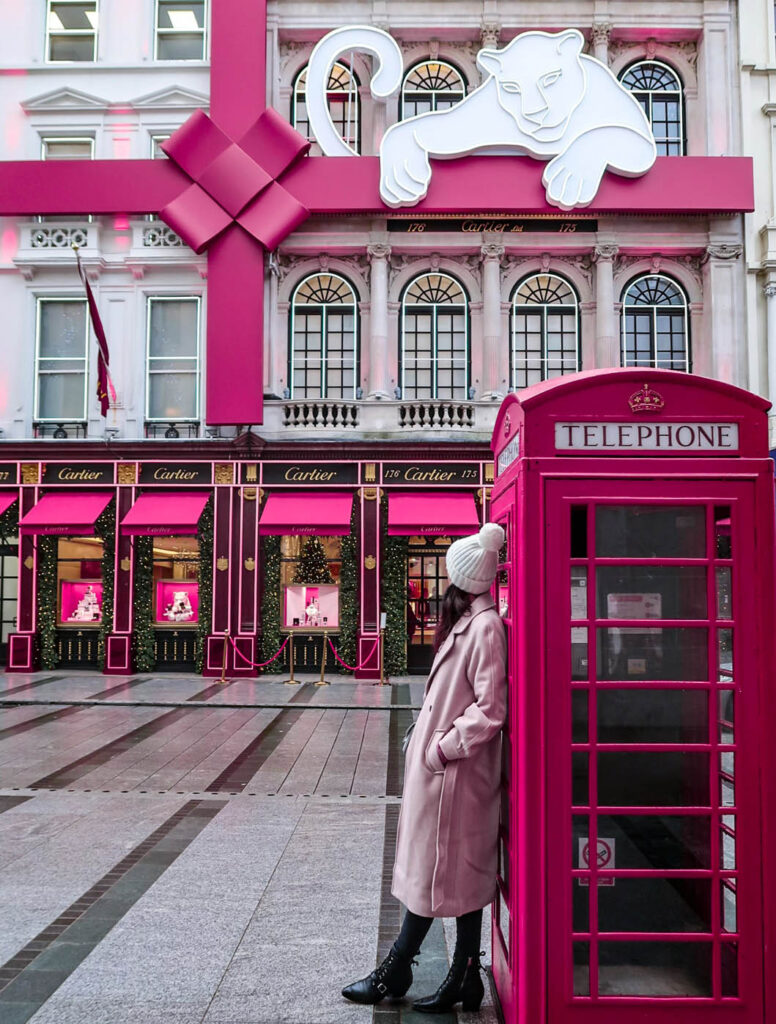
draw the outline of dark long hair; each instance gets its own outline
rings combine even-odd
[[[455,624],[469,608],[473,595],[459,588],[453,584],[449,584],[443,597],[433,643],[433,649],[434,655],[448,635]]]

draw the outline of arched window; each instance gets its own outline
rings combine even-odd
[[[625,70],[620,79],[621,84],[632,93],[642,107],[652,128],[656,143],[658,155],[684,155],[686,147],[684,126],[683,91],[681,80],[674,70],[662,62],[652,60],[638,62]]]
[[[340,135],[355,153],[360,153],[360,100],[358,79],[345,64],[337,62],[333,66],[330,74],[327,91],[327,100],[333,123]],[[298,74],[294,84],[291,121],[294,127],[307,138],[314,142],[310,129],[305,94],[307,69],[303,68]]]
[[[417,277],[406,287],[402,299],[401,343],[400,352],[401,396],[405,399],[431,399],[464,400],[468,398],[469,376],[468,299],[461,285],[451,277],[443,273],[431,273]]]
[[[652,367],[690,371],[690,358],[687,297],[680,286],[670,278],[659,274],[638,277],[625,288],[622,298],[621,331],[622,338],[621,361],[623,366]]]
[[[462,100],[466,93],[466,84],[462,75],[455,67],[443,61],[423,61],[409,69],[404,78],[402,85],[400,120],[426,112],[447,109]]]
[[[519,283],[513,292],[511,311],[510,379],[512,388],[516,390],[547,379],[575,372],[579,369],[579,328],[578,301],[575,291],[564,279],[552,274],[536,274]]]
[[[305,278],[294,290],[291,305],[290,346],[289,359],[289,387],[292,398],[355,399],[358,379],[358,337],[356,313],[356,295],[351,285],[344,278],[331,274],[317,274]]]

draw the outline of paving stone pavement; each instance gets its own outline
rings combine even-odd
[[[368,973],[383,956],[404,911],[388,892],[403,771],[400,738],[422,702],[424,677],[408,677],[380,686],[332,675],[328,686],[304,674],[297,685],[285,685],[280,677],[219,682],[180,675],[117,677],[60,672],[0,677],[0,1021],[4,1024],[336,1024],[416,1024],[429,1018],[411,1010],[411,999],[433,991],[446,972],[455,941],[455,919],[435,922],[421,953],[412,988],[404,1000],[367,1007],[351,1004],[340,995],[341,986]],[[495,1024],[499,1019],[488,984],[480,1013],[439,1015],[439,1024]],[[490,916],[486,909],[482,947],[490,964]]]

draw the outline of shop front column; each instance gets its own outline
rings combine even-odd
[[[116,494],[116,521],[114,577],[113,625],[106,641],[105,674],[128,674],[133,670],[132,655],[132,634],[134,626],[133,592],[135,567],[134,560],[134,546],[136,538],[121,532],[120,523],[134,504],[137,464],[121,462],[117,467],[119,485]],[[124,485],[129,480],[130,486]]]
[[[379,679],[379,646],[370,657],[370,653],[379,635],[380,621],[380,575],[379,556],[381,544],[380,529],[380,489],[375,485],[360,488],[354,496],[354,501],[360,502],[361,542],[359,555],[361,582],[361,602],[356,664],[365,663],[354,673],[357,679]],[[376,474],[376,464],[367,463],[364,469],[366,479],[374,479]]]
[[[390,246],[384,243],[376,243],[367,247],[371,265],[370,284],[370,314],[368,399],[387,399],[393,396],[389,376],[390,369],[388,355],[389,347],[388,262],[391,251]]]
[[[233,486],[216,486],[214,490],[213,506],[214,516],[213,538],[212,597],[211,631],[207,637],[205,656],[203,660],[203,674],[209,676],[220,675],[224,661],[224,644],[228,642],[225,637],[226,630],[232,636],[237,630],[232,626],[236,619],[232,614],[232,590],[231,583],[234,570],[233,521]],[[233,671],[234,657],[229,646],[225,661],[227,671]]]
[[[596,328],[595,369],[616,367],[620,366],[620,348],[614,306],[613,264],[619,248],[613,244],[602,244],[595,247]]]
[[[608,48],[610,35],[612,26],[608,23],[597,23],[592,26],[591,38],[593,45],[593,53],[594,57],[606,66],[608,66]]]
[[[19,554],[17,612],[17,630],[8,637],[8,671],[30,672],[35,669],[37,657],[35,638],[37,626],[36,604],[37,598],[37,562],[36,539],[34,535],[20,532],[18,548]],[[22,486],[19,495],[19,520],[28,513],[37,501],[37,486]],[[39,466],[35,463],[21,465],[23,483],[38,483]]]
[[[743,250],[742,244],[724,242],[707,245],[706,258],[703,268],[705,305],[711,309],[703,342],[711,351],[711,375],[719,379],[742,387],[746,387],[746,350],[736,340],[742,336],[744,328],[743,315],[739,297],[743,290],[742,270],[740,260]]]
[[[506,349],[502,324],[501,281],[501,260],[506,249],[500,244],[488,243],[481,246],[482,264],[483,312],[482,319],[483,356],[482,361],[481,398],[502,399],[505,393],[501,386],[500,357],[502,349]]]

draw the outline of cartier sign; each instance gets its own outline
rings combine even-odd
[[[433,484],[455,484],[468,483],[474,485],[478,484],[480,472],[478,464],[444,463],[425,464],[421,463],[386,463],[383,467],[383,484],[400,484],[411,483],[428,485]]]
[[[139,477],[139,484],[210,484],[212,479],[212,467],[210,463],[195,463],[177,462],[172,464],[150,463],[142,464]]]
[[[264,462],[262,473],[262,484],[288,484],[304,486],[357,483],[357,465],[353,463],[311,463],[301,462],[292,464]]]
[[[566,451],[594,451],[604,453],[641,452],[736,452],[739,446],[738,423],[732,422],[556,422],[555,427],[555,449]]]
[[[41,483],[46,484],[67,484],[71,485],[112,484],[114,480],[114,463],[66,464],[48,463],[44,466]]]

